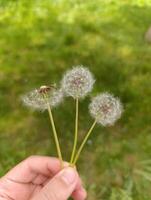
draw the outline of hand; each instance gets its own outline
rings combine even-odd
[[[0,180],[0,200],[67,200],[71,196],[76,200],[84,200],[86,197],[86,192],[82,186],[81,181],[77,172],[76,169],[67,166],[68,164],[64,162],[65,167],[61,171],[60,167],[60,163],[58,159],[54,158],[38,156],[31,156],[19,164],[10,171],[3,177]]]

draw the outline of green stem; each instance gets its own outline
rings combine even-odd
[[[79,101],[77,97],[76,99],[76,109],[75,124],[75,130],[74,141],[72,153],[70,161],[70,164],[72,164],[72,162],[73,162],[76,151],[77,144],[78,138],[78,122],[79,108]]]
[[[73,162],[73,165],[75,165],[79,157],[81,152],[89,137],[96,124],[96,119],[94,122],[87,133],[83,141],[80,146],[78,151]]]
[[[62,169],[63,165],[63,162],[62,155],[60,147],[58,138],[56,129],[52,113],[51,108],[47,100],[47,96],[45,94],[44,97],[47,103],[47,107],[49,115],[49,116],[51,123],[54,136],[56,147],[58,156],[60,161],[61,167]]]

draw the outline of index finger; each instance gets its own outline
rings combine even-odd
[[[27,183],[31,182],[35,177],[36,179],[37,174],[39,174],[43,175],[47,177],[52,177],[50,176],[54,175],[60,171],[61,169],[60,161],[57,158],[44,156],[30,156],[30,157],[20,163],[16,166],[10,171],[5,175],[5,177],[18,182]]]

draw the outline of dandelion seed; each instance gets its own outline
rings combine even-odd
[[[81,66],[72,67],[74,68],[68,71],[67,71],[63,78],[61,83],[62,87],[63,90],[66,95],[66,96],[70,96],[74,98],[75,99],[79,98],[83,98],[93,89],[93,85],[95,81],[92,74],[91,73],[88,69],[82,66]]]
[[[102,93],[104,94],[100,94],[92,99],[92,101],[89,107],[89,110],[92,117],[96,119],[96,122],[102,124],[104,126],[109,126],[114,124],[116,120],[118,120],[121,116],[123,109],[122,105],[119,99],[114,97],[112,94],[106,93]]]
[[[51,108],[57,106],[63,99],[63,93],[61,89],[57,89],[51,86],[42,86],[38,89],[36,89],[28,93],[22,97],[22,100],[25,105],[32,108],[36,110],[41,110],[43,111],[47,109],[48,105],[49,104]],[[46,95],[47,101],[46,100],[44,97],[44,95]]]

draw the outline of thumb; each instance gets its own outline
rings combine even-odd
[[[78,175],[75,169],[70,167],[66,168],[65,168],[60,172],[49,182],[45,186],[41,191],[35,200],[67,200],[69,196],[70,197],[72,193],[76,188],[77,183],[78,179]]]

